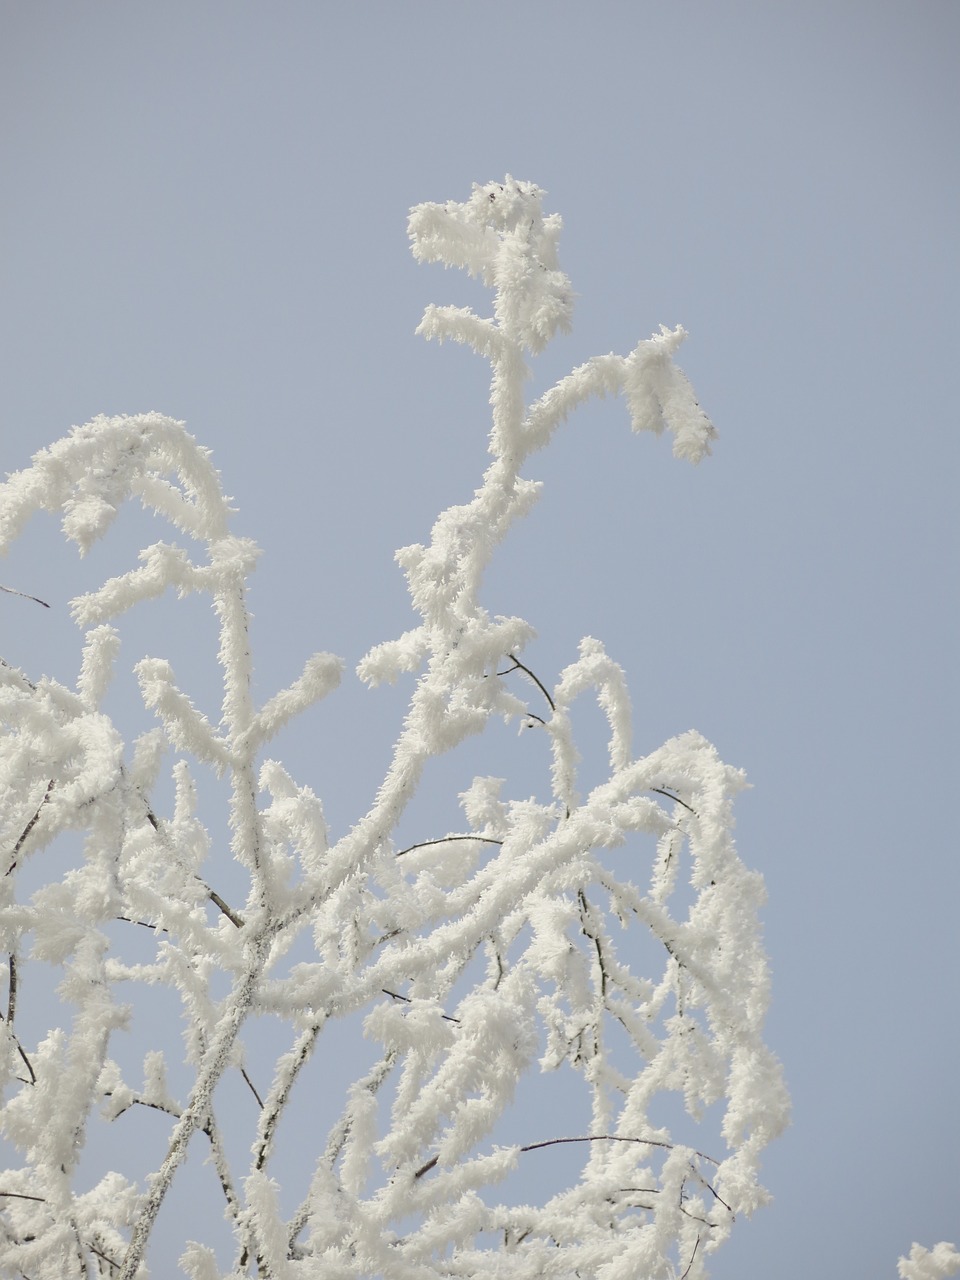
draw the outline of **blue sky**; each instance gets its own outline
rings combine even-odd
[[[485,590],[491,612],[524,615],[539,631],[528,660],[553,680],[585,633],[600,636],[631,679],[639,748],[696,726],[754,783],[739,804],[740,855],[767,878],[766,936],[775,976],[769,1035],[794,1094],[794,1124],[765,1160],[775,1204],[740,1229],[713,1265],[715,1278],[889,1275],[911,1242],[957,1237],[960,1172],[956,907],[960,883],[952,808],[957,776],[956,431],[959,8],[953,3],[591,3],[163,4],[0,4],[0,438],[4,471],[93,414],[157,410],[182,419],[211,450],[240,512],[235,527],[265,548],[251,596],[263,694],[291,679],[314,648],[356,659],[411,624],[394,548],[423,538],[440,508],[470,496],[485,462],[486,370],[470,352],[427,345],[412,333],[427,302],[483,303],[477,285],[409,257],[404,220],[412,203],[466,198],[472,184],[510,174],[539,183],[565,222],[560,261],[579,293],[572,330],[534,366],[532,392],[595,353],[628,350],[662,322],[691,332],[679,359],[720,432],[713,456],[695,470],[672,460],[667,442],[631,436],[623,404],[582,409],[528,472],[546,483],[541,504],[502,554]],[[79,563],[39,521],[3,566],[0,580],[51,601],[51,613],[3,596],[3,656],[35,673],[74,676],[78,650],[65,602],[96,574],[127,563],[121,538]],[[366,806],[402,704],[396,693],[367,693],[353,683],[284,742],[287,760],[323,797],[339,830]],[[195,637],[146,610],[127,632],[130,660],[163,647],[203,678]]]

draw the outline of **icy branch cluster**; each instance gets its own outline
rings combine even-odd
[[[236,1247],[228,1262],[205,1241],[188,1243],[180,1265],[195,1280],[254,1275],[281,1279],[476,1277],[700,1280],[736,1218],[764,1202],[757,1162],[789,1111],[779,1066],[761,1039],[769,982],[757,921],[763,882],[739,860],[731,836],[733,799],[745,782],[697,732],[684,733],[645,758],[634,757],[625,673],[591,637],[550,688],[523,657],[534,630],[518,617],[490,617],[477,601],[484,568],[514,521],[531,510],[539,487],[519,472],[574,407],[593,395],[623,393],[634,430],[670,431],[676,456],[698,461],[715,434],[673,358],[684,330],[663,330],[625,355],[592,358],[529,405],[524,402],[525,361],[569,325],[572,291],[556,260],[560,218],[543,215],[539,189],[510,179],[476,188],[466,203],[424,204],[411,211],[410,236],[416,258],[465,268],[493,291],[493,314],[429,306],[419,332],[468,344],[491,364],[491,462],[472,501],[441,513],[428,542],[397,553],[420,624],[366,654],[358,673],[369,684],[413,676],[411,699],[385,776],[368,810],[338,838],[328,834],[320,799],[263,751],[284,723],[337,686],[340,662],[317,653],[294,683],[260,707],[253,703],[245,585],[257,548],[229,532],[229,510],[207,455],[178,423],[156,414],[93,420],[39,455],[0,489],[0,546],[7,547],[33,511],[52,510],[83,553],[131,499],[160,514],[180,537],[142,550],[138,567],[72,603],[85,640],[76,688],[0,665],[0,836],[3,858],[0,953],[9,958],[2,1046],[4,1170],[0,1171],[0,1274],[41,1280],[148,1275],[148,1242],[187,1148],[207,1155],[207,1166],[180,1176],[215,1179]],[[209,595],[219,624],[222,685],[218,720],[163,658],[145,657],[135,666],[144,705],[157,724],[128,744],[103,709],[119,644],[118,614],[169,591]],[[549,753],[551,794],[519,798],[503,778],[476,776],[462,794],[463,827],[401,847],[396,833],[428,763],[484,731],[494,718],[530,725],[529,748]],[[324,1134],[310,1136],[312,1172],[297,1185],[280,1160],[285,1127],[312,1068],[337,1058],[338,1031],[361,1016],[369,1056]],[[92,1183],[83,1164],[98,1127],[131,1124],[140,1107],[162,1114],[164,1153],[146,1177],[115,1169]],[[117,1049],[145,984],[167,991],[182,1007],[183,1042],[152,1043],[135,1077]],[[608,726],[607,778],[581,797],[571,707],[583,697],[596,700]],[[512,1103],[529,1076],[559,1079],[584,1102],[531,1133]],[[61,1022],[26,1043],[17,1017],[35,968],[58,966]],[[221,1102],[228,1079],[246,1080],[251,1144],[242,1167],[228,1138],[242,1121]],[[274,1044],[279,1021],[287,1030],[270,1081],[251,1078],[243,1048],[258,1034]],[[198,797],[210,775],[229,781],[227,831],[207,831]],[[70,833],[81,833],[84,855],[66,877],[43,882],[43,857]],[[532,1196],[532,1160],[570,1170],[563,1187]],[[164,761],[172,758],[174,797],[166,813],[153,796]],[[243,902],[222,891],[227,856],[245,877]],[[146,952],[131,961],[124,931]]]

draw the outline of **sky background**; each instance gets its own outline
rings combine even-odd
[[[663,323],[690,331],[678,358],[721,434],[712,457],[695,470],[671,458],[668,441],[631,435],[625,405],[610,401],[581,408],[525,473],[545,482],[542,502],[502,550],[483,595],[490,612],[525,616],[539,633],[525,660],[552,682],[586,633],[600,637],[631,680],[639,751],[694,726],[751,779],[737,816],[740,855],[767,879],[765,933],[775,981],[768,1040],[785,1065],[795,1119],[764,1160],[774,1204],[738,1229],[712,1265],[716,1280],[891,1276],[910,1243],[960,1237],[960,1003],[957,964],[957,398],[958,52],[960,9],[955,0],[708,3],[221,3],[0,4],[0,470],[22,468],[36,450],[93,416],[155,409],[182,420],[211,451],[239,511],[234,527],[265,549],[251,589],[258,688],[264,697],[295,676],[312,650],[333,650],[352,667],[369,647],[414,625],[392,550],[425,538],[439,509],[470,497],[485,464],[486,366],[470,352],[413,336],[427,302],[483,305],[482,291],[461,274],[412,262],[404,223],[411,204],[467,198],[472,184],[511,175],[538,183],[564,220],[560,262],[578,294],[573,328],[534,365],[531,396],[592,354],[629,350]],[[0,570],[0,581],[49,600],[51,612],[2,596],[2,655],[31,673],[75,678],[78,646],[66,601],[101,576],[129,565],[135,517],[82,565],[50,522],[36,521]],[[337,835],[368,806],[405,701],[404,690],[365,692],[355,679],[281,741],[280,755],[320,792]],[[149,607],[130,620],[126,654],[166,653],[199,691],[212,666],[201,650],[209,620]],[[437,796],[436,827],[446,829],[451,797]]]

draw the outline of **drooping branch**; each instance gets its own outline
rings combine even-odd
[[[519,669],[527,675],[541,691],[552,712],[557,711],[554,700],[544,684],[531,669],[519,660],[514,653],[508,655],[514,665],[503,672],[497,672],[498,677]]]

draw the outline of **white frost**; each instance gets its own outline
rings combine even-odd
[[[409,706],[373,804],[337,839],[328,830],[320,797],[261,750],[286,723],[337,686],[342,664],[326,652],[309,657],[295,682],[256,705],[245,585],[259,552],[229,530],[230,508],[208,455],[177,422],[157,414],[97,419],[76,429],[0,487],[0,551],[39,509],[55,512],[82,554],[134,500],[172,525],[175,539],[146,546],[129,569],[73,603],[85,637],[77,689],[0,665],[0,817],[8,863],[0,883],[0,952],[7,955],[8,1008],[1,1056],[6,1092],[0,1130],[20,1164],[1,1172],[0,1273],[49,1278],[109,1271],[121,1280],[143,1275],[154,1223],[188,1150],[201,1149],[238,1247],[233,1274],[425,1280],[429,1277],[699,1277],[738,1214],[763,1202],[758,1157],[788,1119],[780,1066],[761,1041],[769,984],[757,919],[763,883],[741,863],[732,840],[732,802],[744,779],[693,731],[637,759],[625,671],[589,636],[555,682],[529,665],[530,623],[488,613],[479,603],[485,569],[513,525],[532,510],[541,486],[520,472],[575,407],[593,395],[623,395],[634,431],[671,432],[676,456],[699,461],[716,434],[673,358],[685,331],[662,329],[627,353],[590,358],[528,405],[526,359],[571,325],[573,290],[557,259],[561,219],[544,211],[542,190],[510,177],[474,188],[467,201],[418,205],[408,223],[415,258],[466,269],[494,292],[488,316],[450,305],[427,307],[420,334],[467,345],[491,365],[489,464],[471,500],[441,512],[426,542],[397,552],[418,623],[371,649],[357,669],[368,685],[412,676]],[[142,656],[135,668],[150,729],[126,744],[104,707],[119,647],[115,619],[144,600],[206,595],[219,624],[220,689],[187,690],[164,657]],[[465,829],[400,837],[429,765],[496,720],[533,727],[526,740],[551,774],[545,795],[516,794],[509,779],[479,776],[460,794]],[[362,1021],[370,1061],[344,1093],[340,1115],[315,1145],[313,1170],[292,1210],[278,1156],[304,1093],[304,1069],[339,1064],[338,1032]],[[83,1152],[91,1124],[127,1125],[146,1112],[164,1132],[165,1155],[142,1186],[112,1173],[85,1191]],[[15,1014],[18,968],[59,965],[62,1023],[25,1044]],[[143,991],[180,1005],[181,1029],[153,1028],[139,1087],[124,1078],[119,1035]],[[497,1187],[560,1147],[576,1156],[564,1189],[520,1205]],[[512,1108],[526,1076],[580,1091],[579,1120],[528,1121]],[[581,796],[572,706],[594,698],[607,724],[596,787]],[[43,881],[42,850],[78,831],[84,839],[81,865]],[[245,1063],[244,1036],[256,1026],[275,1049],[273,1077],[257,1085]],[[943,1246],[900,1263],[903,1280],[934,1280],[955,1257]],[[192,1280],[221,1278],[214,1251],[195,1241],[180,1260]],[[226,1078],[241,1091],[251,1118],[221,1112]],[[244,1146],[226,1126],[249,1128],[249,1164],[241,1168]],[[713,1125],[694,1147],[686,1136],[700,1122]],[[160,771],[171,752],[172,801]],[[672,1097],[672,1129],[657,1102]],[[42,883],[27,890],[26,864]]]

